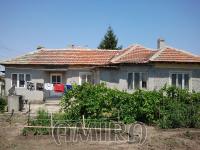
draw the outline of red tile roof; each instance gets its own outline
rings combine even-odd
[[[154,50],[140,46],[141,45],[135,45],[127,48],[123,50],[103,50],[93,49],[95,50],[87,49],[44,49],[38,50],[32,53],[27,54],[23,56],[17,58],[2,62],[1,64],[5,65],[8,64],[38,64],[51,65],[49,64],[56,65],[106,65],[110,64],[129,63],[139,63],[162,62],[172,62],[195,63],[200,63],[200,56],[196,56],[187,52],[173,48],[168,47],[164,49],[160,50]]]
[[[55,64],[60,65],[65,64],[80,65],[84,64],[91,65],[101,65],[108,64],[112,57],[113,57],[120,52],[116,50],[89,50],[85,49],[81,50],[80,49],[72,50],[46,50],[42,49],[44,50],[39,50],[33,53],[28,54],[6,62],[4,63],[9,64]]]
[[[114,63],[145,63],[149,62],[150,57],[154,55],[157,51],[155,50],[148,49],[139,45],[134,45],[136,46],[132,46],[126,49],[118,58],[115,58],[111,61]]]
[[[193,63],[200,63],[200,57],[192,54],[188,52],[169,47],[166,47],[166,48],[157,52],[151,59],[151,61],[156,62],[176,62]]]

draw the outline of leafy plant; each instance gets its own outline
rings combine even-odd
[[[6,100],[4,98],[0,97],[0,112],[4,112],[5,111],[5,107],[7,104]]]
[[[30,126],[50,126],[50,117],[47,111],[43,110],[44,109],[39,109],[35,118],[32,118],[29,123]],[[34,128],[24,128],[23,131],[23,135],[27,135],[28,131],[30,131],[34,133],[34,135],[39,134],[47,134],[49,133],[49,129],[47,128],[36,128],[32,127]]]
[[[82,115],[90,119],[113,118],[117,118],[125,123],[132,123],[136,121],[140,121],[149,124],[156,124],[163,128],[191,127],[200,127],[200,93],[194,93],[174,87],[170,87],[164,86],[161,90],[157,91],[148,91],[138,90],[131,94],[124,91],[120,91],[116,89],[111,89],[106,87],[105,84],[99,84],[93,85],[86,83],[80,86],[74,85],[72,90],[68,91],[63,97],[61,101],[61,106],[63,110],[66,114],[66,118],[71,119],[81,119]]]

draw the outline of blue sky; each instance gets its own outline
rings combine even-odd
[[[200,0],[114,0],[41,0],[0,0],[0,59],[3,59],[17,56],[35,50],[38,45],[44,46],[47,48],[64,48],[71,44],[82,46],[88,45],[91,48],[96,48],[103,37],[109,25],[113,28],[115,33],[119,39],[119,44],[124,47],[136,43],[152,48],[156,48],[156,41],[159,37],[163,37],[169,45],[175,47],[189,51],[196,54],[200,54]]]

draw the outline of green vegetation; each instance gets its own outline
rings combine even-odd
[[[104,37],[104,39],[103,39],[98,47],[100,49],[105,49],[116,50],[114,49],[118,50],[122,49],[122,46],[118,47],[117,48],[118,40],[111,27],[109,25],[107,32]]]
[[[6,100],[4,98],[0,97],[0,111],[1,113],[5,111],[5,108],[7,104]]]
[[[132,123],[136,121],[140,121],[150,125],[157,125],[162,128],[194,127],[199,129],[200,125],[200,93],[190,92],[186,90],[182,90],[174,87],[165,87],[158,91],[148,91],[138,90],[133,93],[128,93],[124,91],[120,91],[116,89],[112,89],[108,88],[103,84],[92,85],[87,83],[80,86],[74,85],[72,90],[68,91],[63,97],[61,101],[61,105],[64,112],[66,113],[65,118],[74,120],[81,119],[82,115],[84,115],[86,119],[117,118],[125,123]]]
[[[174,87],[165,87],[158,91],[150,91],[138,90],[133,93],[128,93],[125,91],[120,91],[116,89],[112,89],[108,88],[103,84],[98,84],[94,85],[87,83],[80,86],[76,85],[63,96],[61,100],[61,107],[63,111],[62,113],[57,113],[52,115],[53,125],[57,124],[61,124],[69,126],[82,126],[82,116],[84,115],[85,119],[85,123],[86,127],[107,127],[111,122],[113,127],[117,120],[126,124],[133,123],[136,121],[140,121],[149,125],[156,125],[162,128],[178,128],[182,127],[191,128],[200,128],[200,93],[190,92],[186,90],[182,90]],[[51,117],[49,113],[43,110],[39,110],[35,118],[30,119],[29,125],[36,126],[51,126]],[[23,133],[26,136],[28,130],[36,134],[49,134],[50,128],[24,128]]]
[[[29,125],[32,126],[50,126],[51,122],[50,121],[50,116],[47,111],[43,110],[44,109],[39,109],[37,113],[36,118],[32,119],[29,120]],[[47,128],[24,128],[23,131],[23,135],[27,135],[29,131],[30,132],[33,132],[34,135],[39,134],[37,135],[44,134],[42,135],[46,134],[50,134],[49,133],[50,130]]]

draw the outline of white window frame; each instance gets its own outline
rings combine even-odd
[[[60,76],[61,78],[60,84],[61,82],[62,84],[62,73],[51,73],[50,76],[50,83],[52,83],[52,76]]]
[[[134,71],[136,72],[128,72],[127,75],[127,88],[130,92],[132,90],[136,90],[135,87],[134,82],[135,84],[135,73],[139,73],[139,85],[140,83],[139,87],[140,85],[139,89],[147,90],[149,86],[149,76],[148,72],[142,71],[144,72],[139,71],[141,72]],[[133,73],[133,84],[132,82],[133,86],[133,89],[128,89],[128,75],[129,73]],[[146,73],[147,77],[147,87],[146,88],[142,88],[142,73]]]
[[[169,85],[172,86],[172,74],[176,74],[177,77],[178,74],[182,74],[182,89],[185,89],[184,80],[184,74],[188,74],[189,76],[189,89],[187,90],[191,91],[192,89],[192,72],[190,71],[170,71],[169,76]],[[178,81],[176,78],[176,86],[179,84],[177,83]]]
[[[82,80],[81,76],[84,75],[86,75],[86,83],[87,81],[87,76],[90,75],[91,75],[92,78],[92,76],[92,72],[79,72],[79,85],[81,85],[82,81]],[[93,80],[94,79],[92,79],[92,80]]]
[[[13,74],[17,74],[17,84],[15,88],[26,88],[27,84],[26,79],[26,75],[29,74],[30,76],[30,82],[32,79],[32,75],[29,73],[11,73],[11,88],[13,85],[12,80],[12,76]],[[24,79],[25,83],[23,87],[19,87],[19,74],[23,74],[24,75]]]

